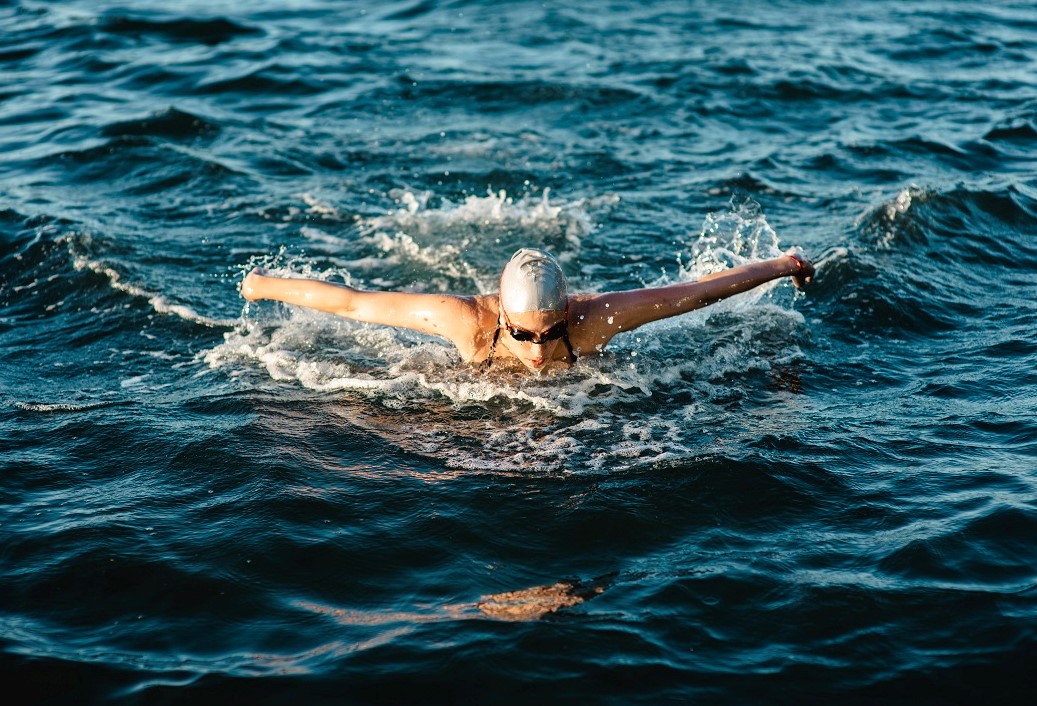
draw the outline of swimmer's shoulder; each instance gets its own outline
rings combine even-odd
[[[595,294],[576,294],[568,296],[569,312],[568,316],[570,342],[580,356],[594,355],[599,352],[614,334],[607,322],[605,297]]]
[[[452,323],[459,334],[452,340],[465,362],[478,364],[487,359],[494,347],[494,341],[497,331],[499,314],[498,305],[498,297],[495,293],[460,297],[456,321]]]

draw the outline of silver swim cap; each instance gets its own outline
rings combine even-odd
[[[564,311],[567,306],[567,289],[564,275],[558,262],[552,255],[540,249],[526,248],[517,251],[504,268],[501,279],[500,304],[505,311],[517,313],[535,311]]]

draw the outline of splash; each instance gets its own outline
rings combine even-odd
[[[646,394],[649,386],[628,368],[609,369],[589,365],[578,371],[556,371],[538,376],[509,371],[480,372],[463,364],[446,342],[414,332],[357,323],[307,311],[292,310],[278,325],[270,326],[247,321],[236,330],[224,334],[224,342],[203,354],[203,359],[210,367],[240,370],[241,362],[260,366],[272,381],[296,383],[316,393],[357,393],[388,408],[433,402],[462,412],[485,409],[486,403],[494,403],[501,415],[543,412],[554,418],[579,417],[590,406],[601,403],[603,388]]]
[[[700,232],[691,245],[691,261],[686,264],[679,259],[681,278],[694,279],[726,269],[756,261],[777,257],[783,254],[777,234],[767,221],[759,204],[750,199],[739,202],[732,200],[730,210],[707,214]]]
[[[339,320],[328,316],[294,311],[279,323],[254,323],[224,334],[224,342],[202,356],[209,368],[227,371],[248,387],[273,387],[288,395],[302,388],[339,411],[343,422],[373,432],[392,446],[437,459],[449,468],[491,473],[572,472],[576,467],[592,473],[650,466],[698,453],[704,427],[712,428],[728,414],[710,400],[744,396],[743,380],[754,372],[765,374],[774,364],[788,364],[803,355],[792,341],[803,320],[797,313],[767,305],[746,314],[730,314],[718,329],[702,313],[619,343],[607,355],[583,360],[572,370],[533,375],[496,371],[483,372],[464,366],[445,342],[409,332]]]
[[[538,195],[526,194],[516,199],[502,190],[481,196],[470,195],[456,203],[428,192],[396,191],[392,195],[399,206],[385,215],[361,221],[358,225],[361,236],[376,247],[387,257],[427,267],[455,281],[471,282],[476,290],[484,293],[495,289],[503,263],[511,253],[521,247],[542,247],[551,251],[564,263],[574,259],[579,255],[583,240],[595,227],[595,216],[618,202],[618,197],[609,196],[571,201],[552,201],[549,188]]]
[[[454,203],[446,199],[438,199],[438,207],[430,207],[434,195],[430,192],[397,191],[392,194],[400,207],[385,216],[372,219],[365,226],[372,231],[395,230],[422,233],[429,233],[453,229],[460,226],[476,226],[480,228],[516,228],[530,235],[560,238],[578,250],[582,238],[594,227],[587,209],[590,201],[578,201],[571,204],[551,204],[550,199],[550,188],[545,188],[539,196],[525,195],[516,200],[503,190],[495,192],[488,190],[486,196],[469,195],[460,203]],[[616,197],[606,197],[606,202]]]
[[[804,318],[762,287],[703,310],[651,324],[613,340],[605,355],[583,359],[574,369],[534,375],[496,370],[485,372],[464,365],[446,341],[406,330],[363,324],[296,307],[248,307],[239,327],[224,334],[224,341],[202,356],[209,368],[226,370],[247,385],[276,385],[287,390],[301,388],[341,408],[343,420],[383,436],[393,445],[436,458],[450,468],[500,473],[567,472],[573,467],[596,473],[668,462],[696,453],[703,440],[702,427],[713,427],[727,415],[709,400],[742,396],[742,379],[794,361],[802,355],[795,341]],[[477,270],[472,262],[461,263],[462,246],[427,236],[468,223],[474,228],[486,220],[558,223],[561,211],[545,199],[517,204],[501,194],[430,208],[431,197],[404,192],[400,209],[366,224],[367,232],[397,257],[421,261],[436,276],[462,276],[494,286],[498,269]],[[725,213],[711,214],[689,247],[690,259],[678,276],[689,279],[733,265],[781,254],[778,238],[757,207],[744,204]],[[284,273],[313,275],[304,262],[297,262]],[[390,238],[387,228],[409,229]],[[327,271],[316,275],[323,280],[341,273]]]
[[[706,214],[701,230],[691,240],[687,253],[677,252],[678,272],[674,279],[665,276],[650,284],[655,286],[668,284],[674,281],[695,281],[707,275],[754,262],[778,257],[796,249],[782,244],[777,233],[767,220],[759,204],[751,199],[740,201],[732,199],[729,210]],[[798,316],[791,309],[792,302],[800,295],[788,280],[774,280],[712,305],[705,312],[705,318],[732,312],[747,313],[766,305],[775,305],[789,315]],[[676,319],[680,321],[695,316],[694,312]]]

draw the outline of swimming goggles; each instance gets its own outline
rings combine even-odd
[[[515,340],[521,342],[531,342],[540,344],[563,337],[566,333],[567,327],[567,321],[563,319],[542,332],[535,332],[515,327],[508,321],[508,334]]]
[[[511,338],[519,342],[532,342],[538,344],[542,344],[548,341],[559,339],[566,335],[567,331],[568,313],[568,308],[567,306],[563,318],[543,332],[535,332],[520,328],[514,326],[508,317],[506,312],[501,306],[500,310],[503,321]]]

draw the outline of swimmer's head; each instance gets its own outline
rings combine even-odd
[[[567,307],[567,289],[564,275],[558,262],[552,255],[543,250],[531,248],[517,250],[505,267],[501,276],[500,295],[500,303],[504,311],[516,313],[536,311],[565,311]]]

